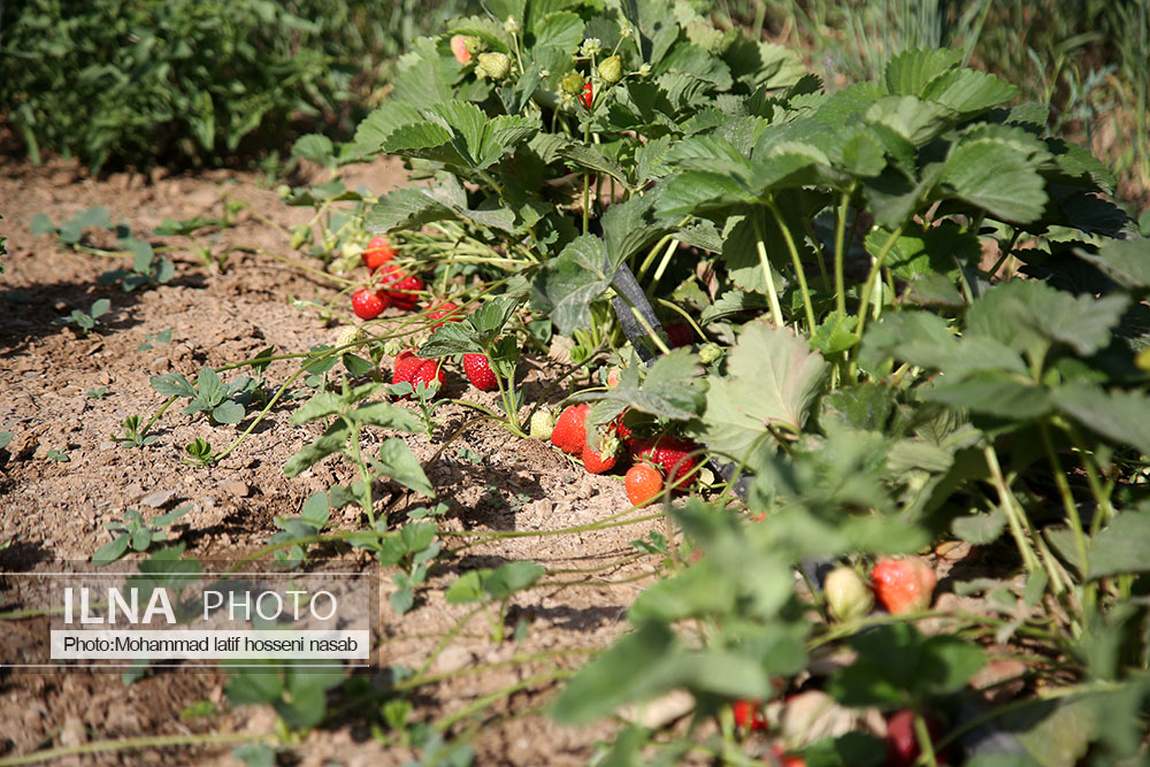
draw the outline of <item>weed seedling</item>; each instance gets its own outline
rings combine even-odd
[[[74,323],[79,329],[82,337],[86,337],[99,325],[99,318],[108,313],[111,307],[109,299],[97,299],[91,306],[87,314],[77,309],[72,311],[68,317],[61,317],[56,320],[56,324],[62,324]]]
[[[52,461],[59,463],[66,463],[72,461],[66,451],[52,449],[47,454],[47,458]]]
[[[102,386],[100,387],[94,387],[87,392],[85,396],[89,399],[102,399],[108,394],[108,390],[106,386]]]
[[[124,444],[130,447],[142,447],[152,443],[159,438],[155,435],[147,435],[148,427],[141,428],[141,418],[137,415],[132,415],[125,418],[120,424],[123,430],[120,435],[113,434],[110,438],[118,444]]]
[[[171,341],[173,329],[169,328],[165,330],[154,334],[145,334],[145,342],[141,344],[137,347],[137,351],[145,351],[153,349],[155,345],[165,345]]]
[[[185,451],[191,459],[184,462],[194,465],[205,466],[211,465],[215,460],[210,443],[202,438],[197,438],[192,442],[185,446]]]
[[[118,559],[126,553],[129,548],[138,552],[145,552],[155,543],[169,540],[169,531],[162,528],[168,528],[178,519],[192,510],[192,504],[186,504],[169,513],[155,517],[150,521],[146,521],[138,510],[128,508],[122,521],[108,523],[105,527],[115,535],[114,539],[100,548],[93,556],[93,562],[98,566],[106,565]]]

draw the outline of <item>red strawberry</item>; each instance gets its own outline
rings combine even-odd
[[[586,444],[586,432],[585,421],[590,408],[589,404],[580,404],[567,407],[560,415],[552,432],[551,440],[554,445],[564,451],[573,455],[580,455]]]
[[[767,721],[761,710],[761,702],[744,699],[738,699],[731,705],[736,725],[740,727],[754,731],[768,729]]]
[[[666,325],[664,328],[672,347],[680,347],[690,345],[694,339],[694,335],[693,330],[689,324],[685,322],[677,322]]]
[[[370,240],[367,247],[361,256],[364,263],[373,273],[385,263],[393,259],[396,253],[390,246],[386,238],[377,235]]]
[[[429,320],[441,320],[431,327],[434,330],[440,328],[446,322],[458,322],[462,320],[463,316],[458,307],[454,302],[446,301],[428,312],[427,316]]]
[[[492,370],[487,355],[480,353],[473,353],[463,355],[463,367],[466,375],[471,384],[482,391],[495,391],[498,387],[498,382],[496,376]]]
[[[804,757],[794,754],[788,754],[780,745],[776,744],[771,747],[772,753],[777,761],[772,762],[768,758],[767,763],[772,764],[777,764],[783,767],[805,767],[806,763]]]
[[[648,460],[659,466],[668,477],[668,482],[681,489],[684,487],[697,466],[699,461],[699,455],[687,456],[698,449],[698,445],[688,440],[674,437],[663,436],[658,438],[631,439],[629,448],[632,460]]]
[[[415,373],[427,360],[418,356],[409,350],[403,350],[395,357],[393,365],[393,375],[392,379],[394,383],[411,382]]]
[[[585,445],[582,451],[581,456],[586,471],[592,474],[601,474],[610,470],[616,465],[617,457],[615,453],[610,450],[605,448],[602,452],[597,452],[588,445]]]
[[[631,428],[625,424],[624,420],[628,412],[625,410],[616,417],[613,422],[614,430],[617,437],[624,446],[628,446],[632,440],[633,436],[633,432]]]
[[[582,93],[577,97],[584,108],[589,110],[592,108],[593,100],[593,88],[591,82],[584,83]]]
[[[445,378],[442,366],[439,360],[425,360],[415,371],[412,375],[410,382],[414,388],[422,383],[437,390],[445,383]]]
[[[418,299],[417,293],[425,288],[423,280],[418,277],[408,275],[406,271],[397,266],[393,265],[384,268],[383,287],[389,294],[392,305],[401,310],[410,311],[415,307]]]
[[[657,469],[647,463],[637,463],[628,470],[625,475],[625,486],[628,498],[634,506],[642,506],[654,499],[661,493],[663,486],[663,478]]]
[[[388,307],[389,297],[385,291],[374,291],[366,289],[359,289],[352,295],[352,308],[357,317],[364,320],[371,320],[376,318]]]
[[[934,588],[937,584],[937,577],[927,562],[920,557],[914,556],[900,559],[883,558],[879,560],[872,569],[871,580],[875,595],[881,606],[893,615],[917,612],[928,609],[932,601]]]
[[[883,767],[909,767],[917,762],[921,754],[921,750],[914,728],[915,711],[909,709],[902,709],[891,716],[887,723],[886,748],[886,757]],[[932,743],[942,736],[942,728],[939,722],[927,712],[924,717]],[[946,753],[936,753],[936,762],[940,765],[948,764]]]

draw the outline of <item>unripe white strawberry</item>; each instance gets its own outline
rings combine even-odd
[[[851,567],[841,566],[831,571],[826,577],[824,583],[824,592],[831,616],[840,621],[850,621],[864,617],[874,608],[875,600],[870,588],[858,572]]]
[[[540,408],[531,416],[529,427],[529,435],[533,438],[545,441],[550,439],[556,422],[554,414],[549,410],[545,408]]]

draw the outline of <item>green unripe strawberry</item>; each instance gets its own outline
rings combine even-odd
[[[874,608],[875,600],[870,588],[859,573],[851,567],[841,566],[831,571],[826,577],[824,583],[824,592],[831,615],[839,621],[852,621],[866,616]]]
[[[701,363],[707,365],[719,359],[723,355],[723,350],[719,345],[712,342],[708,342],[700,347],[698,354]]]
[[[598,72],[601,79],[607,84],[612,85],[618,82],[622,79],[623,72],[621,59],[618,55],[614,55],[600,62],[598,68]]]
[[[510,74],[511,62],[508,56],[501,52],[486,52],[478,55],[478,68],[488,77],[493,80],[498,81],[504,79]]]
[[[546,441],[550,439],[555,425],[556,420],[554,414],[546,408],[541,408],[531,417],[529,427],[529,435],[533,438]]]
[[[584,78],[578,71],[571,71],[561,80],[561,90],[565,93],[572,96],[577,96],[582,91],[584,83]]]

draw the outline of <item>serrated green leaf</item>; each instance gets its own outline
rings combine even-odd
[[[402,126],[417,123],[422,119],[415,107],[399,102],[390,102],[386,105],[375,109],[363,119],[357,127],[353,142],[358,154],[373,153],[381,150],[384,142],[391,133]]]
[[[322,722],[326,714],[326,692],[342,683],[345,676],[342,665],[336,662],[311,661],[307,669],[296,669],[290,666],[285,671],[285,686],[287,694],[284,699],[275,701],[274,706],[288,727],[295,729],[313,727]],[[314,667],[321,664],[330,666],[330,670],[324,670]]]
[[[56,228],[49,217],[43,213],[37,213],[32,218],[29,224],[30,230],[33,235],[42,235],[56,232]]]
[[[359,406],[349,414],[350,420],[362,424],[369,424],[383,428],[414,432],[419,429],[420,422],[417,416],[409,410],[385,401],[372,401]]]
[[[1006,515],[999,507],[988,513],[982,513],[959,517],[952,522],[951,528],[953,533],[964,541],[976,546],[989,544],[997,540],[1005,529],[1006,521]]]
[[[457,165],[467,165],[467,160],[460,152],[458,147],[449,145],[452,139],[452,133],[441,125],[429,122],[420,122],[401,126],[393,130],[386,138],[381,147],[384,152],[403,156],[413,156]]]
[[[351,376],[356,377],[362,377],[371,373],[376,368],[370,361],[351,353],[345,353],[340,356],[341,363]]]
[[[236,704],[269,704],[281,697],[283,690],[283,684],[280,674],[273,669],[263,670],[250,669],[227,674],[226,692],[229,701]]]
[[[746,326],[728,357],[728,376],[712,380],[707,396],[703,422],[703,441],[714,451],[739,459],[746,459],[752,468],[759,467],[774,448],[774,438],[767,427],[801,431],[810,406],[818,392],[827,366],[820,354],[811,351],[808,342],[786,329],[771,328],[759,322]]]
[[[492,599],[501,600],[509,598],[512,594],[531,587],[546,571],[545,567],[537,563],[529,561],[514,561],[505,564],[494,570],[488,578],[483,582],[483,589]]]
[[[677,621],[731,613],[736,607],[737,593],[712,566],[704,565],[683,569],[666,579],[658,581],[642,591],[628,610],[628,619],[638,626],[652,619],[669,625]]]
[[[290,419],[291,425],[297,426],[341,412],[343,405],[341,398],[333,392],[321,391],[316,394],[294,412]]]
[[[583,40],[584,21],[576,14],[568,11],[561,11],[548,15],[535,25],[535,45],[541,47],[553,47],[563,51],[568,54],[572,54],[577,51]]]
[[[991,74],[969,69],[959,69],[946,72],[930,81],[920,95],[925,99],[935,101],[948,107],[964,117],[969,117],[1016,98],[1018,91],[1016,87]]]
[[[450,22],[446,31],[447,35],[461,35],[477,37],[486,42],[491,49],[509,53],[513,50],[514,41],[501,22],[494,18],[478,16],[472,16]],[[521,15],[518,20],[523,21]]]
[[[369,231],[385,233],[398,229],[417,229],[428,223],[443,220],[461,220],[507,232],[514,231],[515,218],[513,212],[504,208],[489,210],[475,210],[466,208],[466,196],[461,184],[452,176],[448,176],[440,186],[430,189],[404,187],[384,195],[367,215],[363,224]]]
[[[663,183],[663,190],[658,203],[659,215],[669,217],[681,217],[690,214],[704,214],[714,212],[729,213],[732,207],[755,205],[760,199],[749,187],[747,182],[731,176],[699,171],[688,171],[668,177]]]
[[[617,162],[594,147],[574,143],[563,146],[559,151],[560,156],[571,161],[577,165],[579,169],[586,169],[606,174],[614,178],[626,188],[630,188],[631,182],[625,169]]]
[[[1090,430],[1107,438],[1136,448],[1145,455],[1150,455],[1150,399],[1140,392],[1128,391],[1107,391],[1094,384],[1073,382],[1055,388],[1051,393],[1052,402],[1060,411],[1074,419]]]
[[[601,296],[610,285],[611,275],[603,273],[607,254],[604,241],[593,235],[581,235],[566,246],[556,258],[546,264],[539,272],[533,283],[532,304],[538,310],[550,314],[560,334],[569,335],[577,328],[587,328],[591,320],[590,303]]]
[[[916,49],[901,53],[890,59],[885,68],[883,77],[887,88],[891,94],[898,95],[923,96],[925,88],[930,81],[951,70],[961,62],[962,54],[958,51],[946,49]]]
[[[841,150],[840,165],[849,173],[855,176],[868,178],[879,175],[886,165],[885,149],[883,144],[872,130],[861,129],[846,141]]]
[[[97,566],[102,566],[110,563],[120,558],[127,550],[130,538],[128,534],[122,534],[117,536],[110,542],[99,548],[92,557],[92,562]]]
[[[1150,549],[1150,511],[1125,511],[1117,515],[1110,524],[1095,536],[1089,554],[1088,578],[1093,579],[1128,573],[1142,573],[1150,571],[1150,559],[1145,555]]]
[[[1084,260],[1100,269],[1105,274],[1125,288],[1142,290],[1150,287],[1150,238],[1143,237],[1129,240],[1113,240],[1105,242],[1095,255],[1076,248],[1075,253]]]
[[[478,353],[484,351],[475,338],[476,334],[474,330],[459,323],[446,323],[432,334],[419,350],[418,356],[435,359],[457,354]]]
[[[870,123],[887,127],[914,147],[921,147],[951,125],[951,112],[944,106],[923,100],[911,95],[883,97],[874,103],[866,110],[865,119]]]
[[[1060,342],[1068,345],[1080,356],[1089,356],[1106,347],[1111,341],[1111,329],[1117,326],[1129,303],[1129,296],[1114,294],[1100,298],[1089,295],[1074,296],[1042,282],[1026,280],[1013,280],[995,286],[973,303],[968,314],[968,334],[987,336],[1020,351],[1030,351],[1038,345]]]
[[[448,604],[460,604],[477,601],[484,598],[483,582],[492,574],[492,569],[485,568],[469,571],[455,580],[445,593],[445,599]]]
[[[1047,415],[1053,408],[1048,391],[1033,383],[1003,372],[987,371],[956,381],[942,381],[932,388],[923,390],[921,396],[924,400],[942,403],[954,408],[966,409],[974,413],[989,415],[1011,421],[1027,421]]]
[[[838,354],[851,348],[858,342],[853,330],[857,325],[857,317],[852,315],[842,316],[831,314],[812,332],[810,340],[811,346],[826,356]]]
[[[946,196],[958,199],[980,208],[1005,221],[1027,223],[1036,220],[1041,216],[1047,202],[1044,180],[1033,164],[1013,146],[998,141],[978,140],[962,144],[954,149],[947,161],[940,180],[944,187]]]
[[[635,195],[625,202],[611,205],[602,218],[603,235],[612,269],[616,268],[636,253],[654,244],[658,239],[672,230],[673,226],[670,221],[655,219],[654,208],[659,192],[652,192],[642,196]]]
[[[681,348],[659,357],[647,372],[641,383],[637,380],[637,376],[625,374],[617,387],[603,392],[595,392],[576,399],[583,400],[603,400],[616,403],[616,411],[625,406],[660,417],[676,420],[686,420],[693,417],[702,403],[705,390],[703,371],[696,354],[685,348]],[[625,372],[634,372],[631,367]]]
[[[956,275],[962,265],[978,262],[982,255],[981,245],[976,235],[951,222],[943,222],[926,230],[916,223],[908,225],[888,253],[886,264],[898,278],[909,281],[921,275],[933,273]],[[889,240],[890,232],[882,228],[876,228],[867,234],[865,242],[867,250],[873,255],[877,255]]]
[[[319,531],[329,522],[331,508],[329,500],[329,493],[325,491],[318,491],[308,498],[303,505],[299,517]]]
[[[285,462],[284,471],[286,476],[293,477],[305,470],[324,458],[343,449],[350,434],[350,427],[343,419],[339,419],[323,434],[310,444],[302,448]]]
[[[226,393],[226,389],[218,374],[210,367],[205,366],[197,376],[196,387],[197,396],[211,407],[219,405]]]

